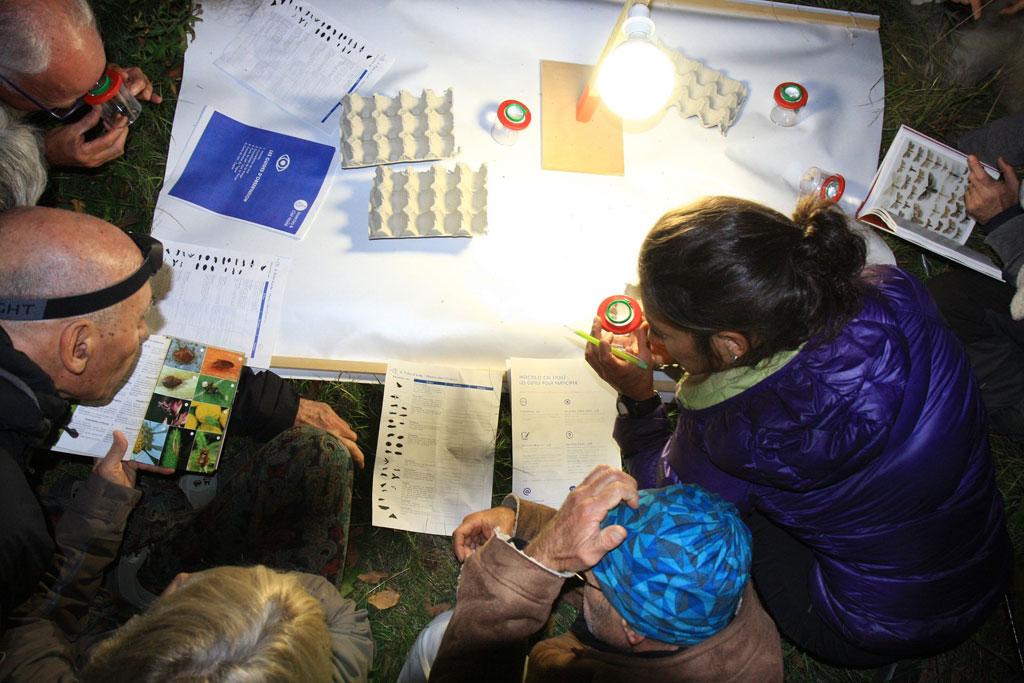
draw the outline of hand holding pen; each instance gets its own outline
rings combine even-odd
[[[647,362],[635,355],[627,351],[621,346],[611,345],[610,350],[614,356],[633,364],[642,369],[647,369],[649,366]],[[581,330],[566,326],[572,332],[594,346],[600,347],[601,340]]]
[[[646,322],[628,335],[615,335],[602,328],[600,318],[595,317],[590,335],[599,343],[588,342],[585,352],[585,358],[598,374],[603,379],[620,393],[638,401],[647,399],[654,393],[653,384],[652,356],[647,337],[648,326]],[[636,359],[623,358],[621,353]]]

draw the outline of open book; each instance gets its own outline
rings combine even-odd
[[[966,155],[946,145],[905,126],[901,126],[875,175],[866,198],[857,211],[856,217],[863,222],[890,232],[903,239],[991,277],[1002,280],[1001,270],[988,256],[965,245],[976,222],[966,212],[965,197],[969,173]],[[997,169],[983,164],[987,172],[995,178],[999,176]]]
[[[197,473],[212,473],[217,469],[223,440],[245,358],[243,354],[166,336],[152,335],[144,344],[133,374],[109,404],[97,407],[78,406],[67,429],[61,435],[54,449],[59,451],[102,458],[110,448],[113,430],[121,430],[127,435],[129,447],[126,459]]]

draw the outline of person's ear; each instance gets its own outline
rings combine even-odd
[[[750,342],[744,334],[736,331],[720,331],[711,336],[711,346],[721,363],[726,367],[733,365],[745,355],[750,349]]]
[[[69,374],[80,376],[85,372],[89,362],[99,351],[100,331],[93,321],[86,319],[75,319],[61,329],[59,340],[58,356],[63,367]]]
[[[620,626],[627,641],[631,647],[635,647],[645,640],[646,640],[646,637],[634,631],[628,624],[625,619],[620,618]]]

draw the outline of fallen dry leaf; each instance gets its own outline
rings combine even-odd
[[[442,602],[435,605],[426,604],[426,610],[429,616],[432,618],[452,608],[451,604],[446,602]]]
[[[74,198],[70,200],[74,212],[82,213],[86,213],[86,206],[84,201],[78,198]]]
[[[367,598],[367,602],[380,610],[388,609],[394,607],[400,601],[401,595],[396,591],[389,589],[384,589]]]
[[[362,582],[368,584],[375,584],[380,582],[389,576],[388,572],[378,571],[372,571],[357,575],[357,579]]]

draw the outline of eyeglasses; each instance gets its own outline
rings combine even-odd
[[[42,103],[27,92],[23,90],[7,77],[0,75],[0,79],[23,97],[31,102],[37,107],[59,121],[64,122],[85,106],[85,94],[78,97],[70,107],[53,108],[49,107]],[[103,78],[106,71],[97,80],[96,85],[99,85],[99,80]]]
[[[107,308],[128,298],[142,288],[149,279],[159,271],[163,263],[163,245],[157,240],[147,235],[128,233],[130,237],[143,255],[143,262],[136,272],[119,282],[102,289],[82,294],[46,299],[25,299],[0,297],[0,320],[42,320],[73,317],[95,312]]]
[[[601,592],[602,589],[597,585],[587,580],[585,576],[581,573],[577,572],[573,575],[586,586],[598,591]]]

